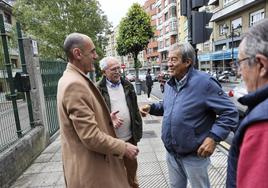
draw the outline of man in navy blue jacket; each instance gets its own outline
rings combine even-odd
[[[167,151],[167,160],[170,184],[172,188],[187,188],[187,180],[189,180],[191,187],[206,188],[210,187],[209,179],[207,170],[210,163],[210,157],[214,151],[217,143],[225,139],[232,130],[234,130],[238,123],[238,112],[234,105],[222,89],[220,85],[212,76],[194,69],[195,55],[195,51],[189,43],[171,45],[168,57],[168,69],[171,79],[165,85],[165,90],[162,102],[144,106],[139,110],[144,117],[148,114],[163,116],[162,139]]]

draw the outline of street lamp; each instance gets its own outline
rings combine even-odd
[[[240,32],[242,28],[243,27],[239,24],[235,29],[232,24],[232,27],[231,25],[230,35],[228,37],[230,38],[231,36],[231,46],[232,44],[231,52],[232,64],[234,61],[234,37],[238,37],[240,36]],[[229,27],[225,24],[224,23],[224,27],[223,27],[226,38],[227,36],[227,35]]]

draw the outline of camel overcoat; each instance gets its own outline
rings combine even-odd
[[[63,75],[60,79],[58,84],[57,99],[57,104],[60,126],[60,134],[61,138],[63,166],[66,186],[68,188],[128,188],[129,186],[122,158],[126,148],[125,142],[115,138],[115,135],[108,109],[101,95],[95,86],[87,77],[87,76],[76,67],[69,62]]]

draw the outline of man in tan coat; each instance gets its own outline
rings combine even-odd
[[[113,125],[122,123],[117,117],[115,113],[110,114],[104,101],[98,90],[85,74],[95,69],[93,63],[98,57],[92,40],[86,35],[78,33],[72,33],[65,38],[64,49],[69,61],[66,69],[58,84],[57,102],[60,125],[60,132],[61,136],[63,164],[66,188],[128,188],[129,186],[122,158],[124,156],[132,159],[136,158],[138,152],[138,148],[131,144],[115,138],[115,134],[113,129]]]

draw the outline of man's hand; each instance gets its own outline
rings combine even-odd
[[[150,109],[150,105],[145,105],[141,107],[140,110],[141,116],[144,117],[149,113]]]
[[[138,150],[137,146],[131,144],[126,142],[126,149],[124,155],[125,156],[131,159],[136,159],[137,156],[139,152],[139,148]]]
[[[212,155],[216,147],[216,143],[212,138],[208,137],[206,137],[201,145],[198,149],[197,154],[200,157],[208,157]]]
[[[116,114],[120,112],[118,111],[114,111],[116,112],[113,112],[110,114],[114,128],[118,128],[122,126],[123,124],[123,120],[116,115]]]

